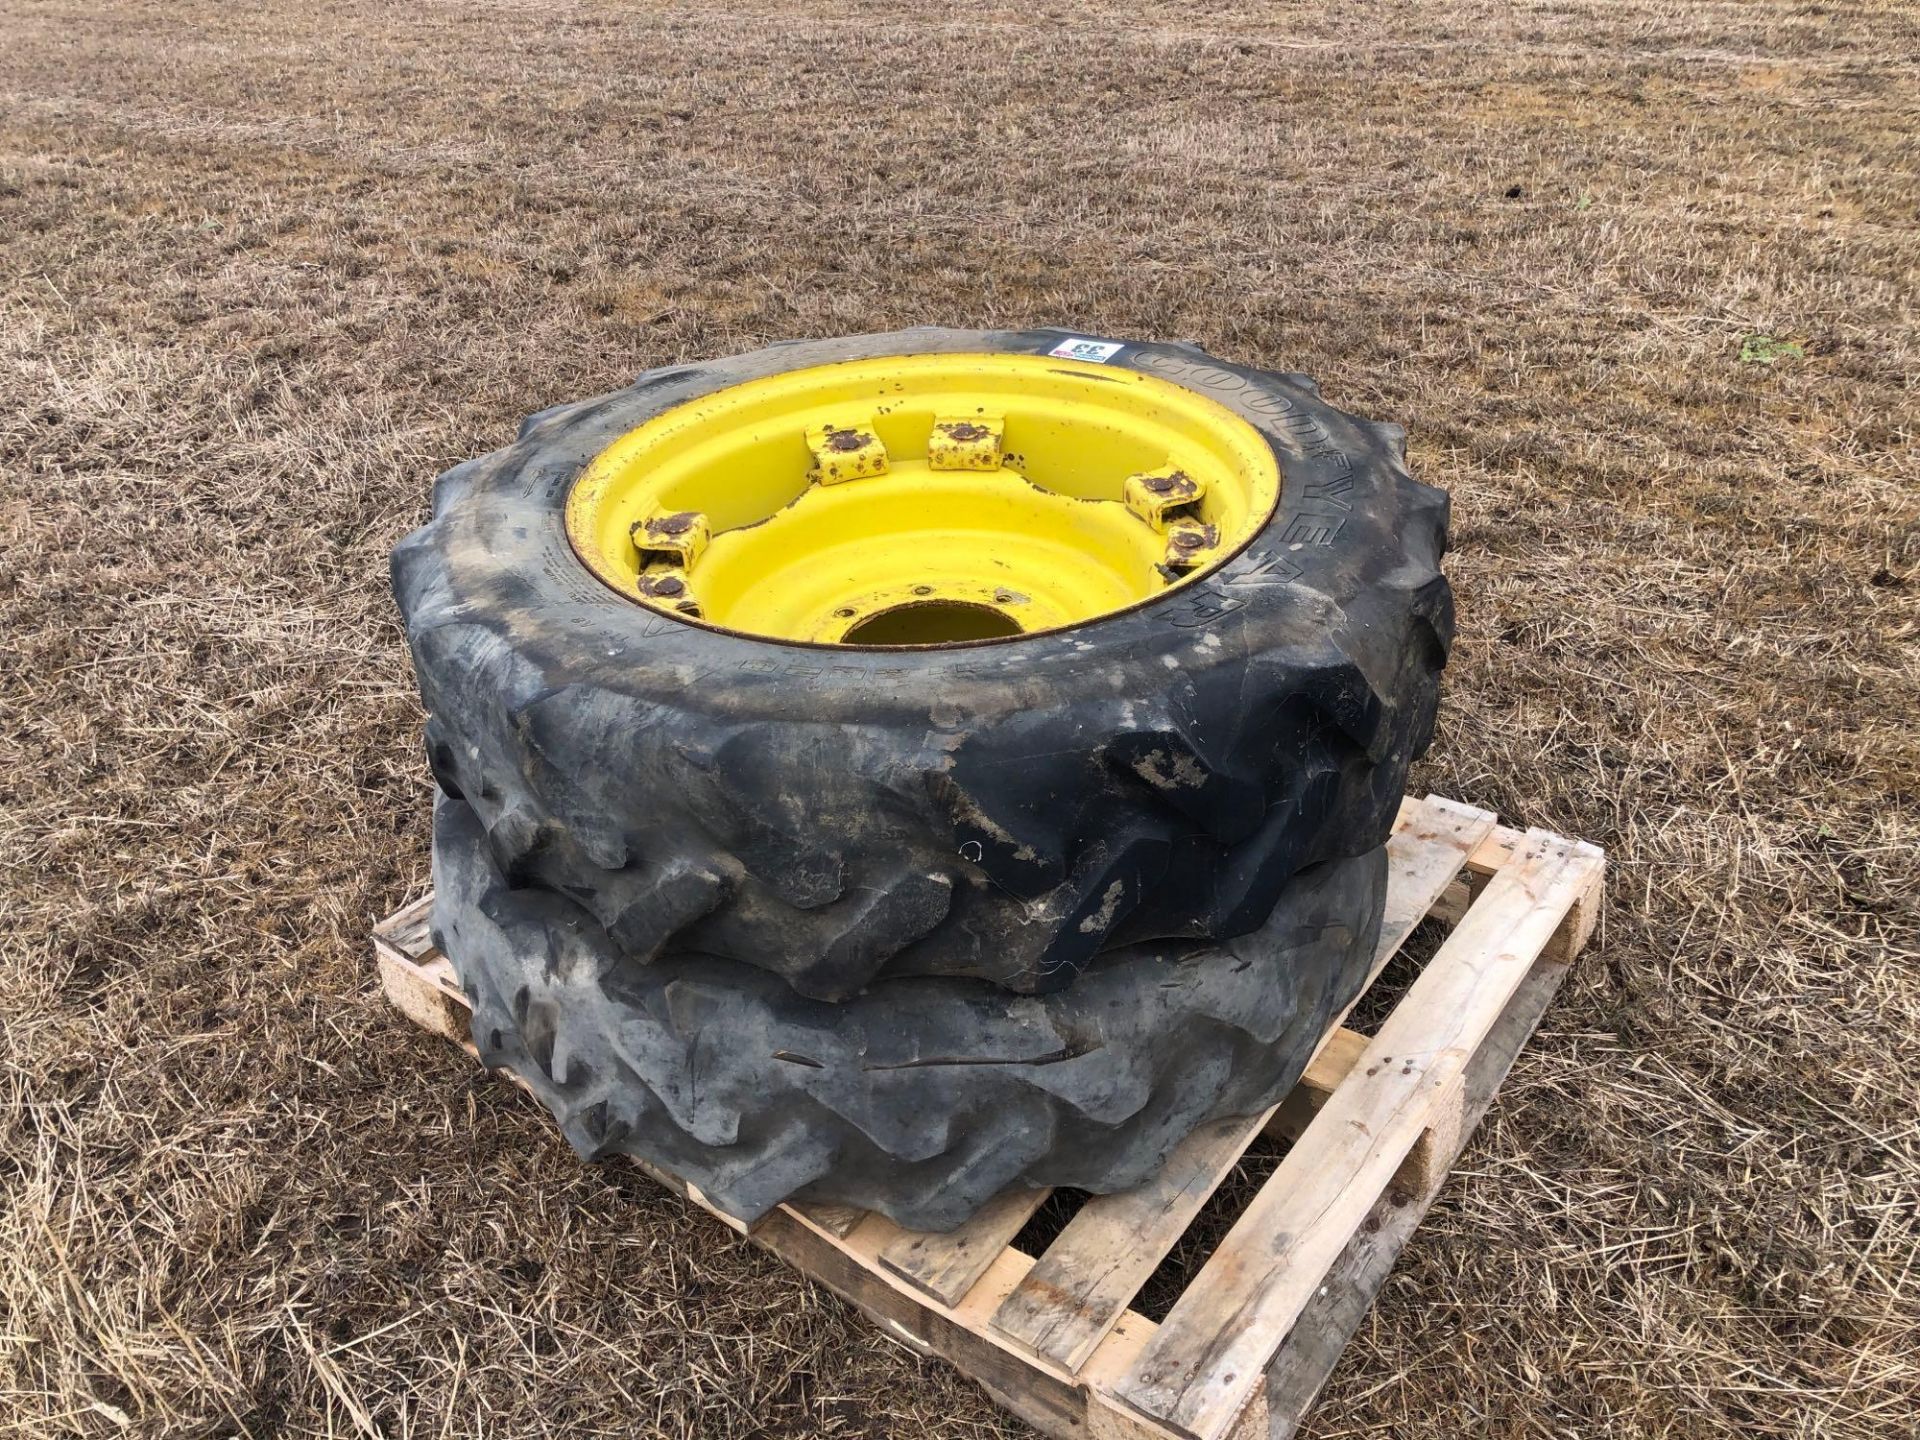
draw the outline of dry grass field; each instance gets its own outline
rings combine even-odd
[[[383,1007],[368,962],[368,924],[425,885],[429,778],[384,566],[443,466],[505,443],[523,412],[621,384],[642,367],[806,336],[919,323],[1048,324],[1198,340],[1222,354],[1315,373],[1335,403],[1410,426],[1416,470],[1453,491],[1461,628],[1438,740],[1415,784],[1606,845],[1614,858],[1605,926],[1346,1359],[1310,1432],[1317,1437],[1912,1437],[1920,1404],[1920,336],[1920,11],[1891,0],[1444,0],[1427,6],[1008,6],[612,9],[594,4],[0,4],[0,1436],[979,1437],[1025,1434],[953,1373],[889,1345],[844,1308],[622,1167],[580,1167],[532,1105]]]

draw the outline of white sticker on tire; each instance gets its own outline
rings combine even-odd
[[[1105,363],[1113,358],[1123,347],[1124,342],[1111,342],[1082,338],[1072,338],[1062,342],[1049,352],[1050,357],[1071,359],[1095,363]]]

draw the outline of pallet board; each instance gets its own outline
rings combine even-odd
[[[1176,1148],[1159,1174],[1133,1192],[1088,1198],[1037,1256],[1014,1244],[1049,1192],[1009,1190],[952,1233],[920,1235],[848,1206],[783,1204],[745,1233],[860,1308],[895,1340],[952,1362],[1011,1410],[1048,1435],[1105,1440],[1283,1440],[1294,1434],[1595,924],[1605,860],[1598,848],[1540,831],[1503,828],[1491,813],[1435,797],[1404,802],[1390,843],[1387,910],[1369,988],[1422,919],[1435,919],[1453,928],[1370,1038],[1334,1021],[1293,1093],[1265,1114],[1210,1122]],[[430,896],[405,907],[375,928],[375,951],[385,994],[408,1019],[469,1049],[467,1008],[452,967],[426,933]],[[1131,1303],[1263,1132],[1292,1143],[1158,1324]],[[636,1160],[660,1184],[746,1232],[681,1178]]]

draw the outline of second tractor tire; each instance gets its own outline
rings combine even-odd
[[[768,970],[731,960],[687,954],[636,964],[582,907],[551,891],[511,886],[497,870],[477,814],[462,801],[442,796],[435,807],[433,931],[473,1005],[472,1031],[484,1063],[517,1074],[554,1114],[570,1144],[588,1159],[632,1153],[697,1185],[708,1201],[748,1223],[782,1201],[843,1203],[881,1212],[909,1230],[949,1230],[1009,1186],[1071,1186],[1102,1194],[1137,1186],[1193,1128],[1213,1118],[1254,1114],[1279,1101],[1298,1080],[1322,1032],[1364,983],[1378,944],[1387,871],[1384,849],[1311,866],[1290,879],[1263,925],[1227,941],[1130,943],[1097,956],[1071,986],[1044,996],[1016,997],[984,980],[948,977],[888,978],[841,1004],[803,998]]]

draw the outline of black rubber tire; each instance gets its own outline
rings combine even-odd
[[[434,817],[434,933],[474,1003],[473,1034],[485,1064],[518,1074],[554,1114],[570,1143],[586,1158],[633,1153],[696,1184],[714,1204],[749,1222],[788,1197],[878,1209],[909,1229],[949,1229],[1008,1186],[1063,1185],[1104,1193],[1140,1184],[1190,1130],[1213,1117],[1257,1113],[1292,1088],[1331,1017],[1358,992],[1379,939],[1386,873],[1384,849],[1310,867],[1291,879],[1262,927],[1232,940],[1125,945],[1097,956],[1072,986],[1046,996],[1016,997],[984,980],[944,977],[887,978],[842,1004],[806,999],[760,967],[695,955],[635,963],[582,908],[550,891],[509,886],[495,867],[479,820],[464,802],[441,796]]]
[[[976,976],[1026,994],[1062,987],[1105,946],[1155,939],[1230,938],[1258,927],[1294,873],[1323,860],[1368,853],[1386,840],[1410,764],[1428,745],[1453,624],[1450,592],[1441,572],[1448,498],[1408,476],[1399,427],[1362,422],[1321,402],[1311,382],[1211,359],[1188,345],[1129,343],[1110,361],[1202,391],[1254,424],[1272,444],[1285,476],[1281,509],[1250,545],[1207,581],[1071,630],[969,646],[886,652],[780,644],[663,618],[613,593],[576,559],[563,530],[569,485],[598,450],[643,421],[693,397],[769,373],[862,357],[961,350],[1046,354],[1065,332],[916,331],[792,344],[741,357],[650,372],[627,390],[533,416],[513,446],[440,477],[431,521],[395,549],[392,574],[428,713],[429,762],[442,787],[473,805],[505,876],[573,898],[637,961],[693,951],[769,968],[807,997],[842,1000],[886,975]]]

